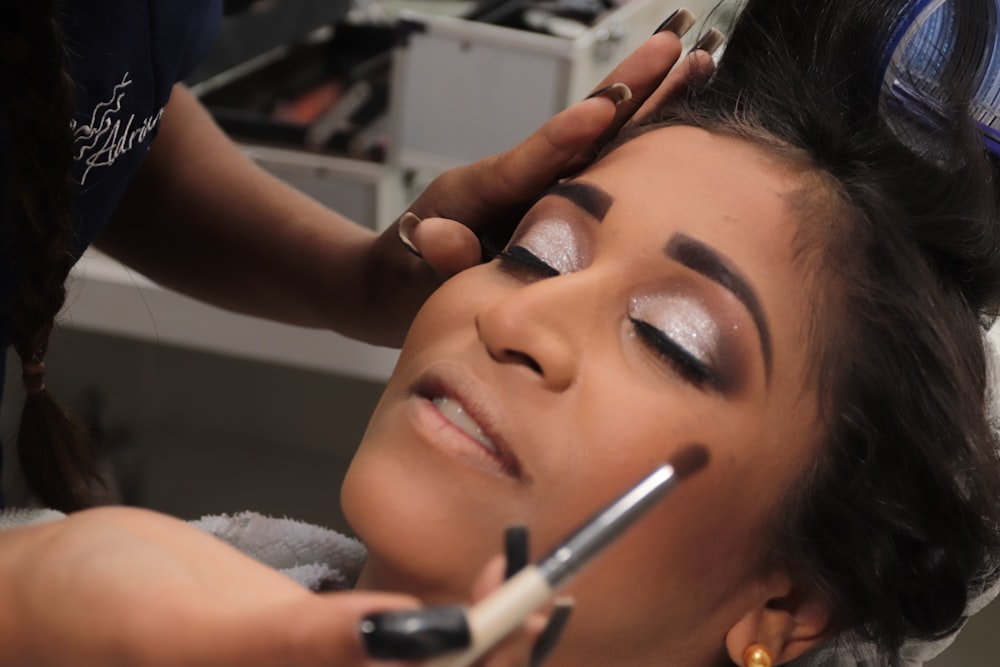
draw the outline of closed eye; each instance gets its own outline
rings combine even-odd
[[[658,357],[670,365],[686,380],[700,387],[708,385],[717,389],[721,388],[720,379],[712,368],[690,353],[656,326],[637,318],[629,316],[629,320],[643,343]]]
[[[546,278],[558,276],[560,272],[523,246],[512,245],[498,255],[501,266],[505,271],[513,275],[519,275],[524,274],[539,278]]]

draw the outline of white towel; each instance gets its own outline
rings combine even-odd
[[[51,521],[64,518],[65,514],[55,510],[43,508],[9,508],[0,510],[0,530],[5,530],[21,526]]]
[[[233,515],[209,515],[188,523],[213,535],[253,558],[281,572],[310,590],[346,590],[354,586],[366,557],[365,549],[358,540],[326,528],[290,519],[270,517],[252,512],[243,512]],[[0,511],[0,530],[65,518],[65,514],[51,509],[35,508],[7,508]]]
[[[210,515],[189,523],[219,538],[257,560],[282,572],[311,590],[342,590],[352,588],[364,563],[366,551],[359,541],[332,530],[292,519],[269,517],[253,512],[244,512],[234,515]]]

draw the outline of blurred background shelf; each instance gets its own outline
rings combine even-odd
[[[163,288],[99,252],[90,250],[83,257],[72,274],[67,305],[61,317],[61,325],[76,329],[134,339],[162,346],[174,346],[373,381],[384,381],[391,371],[398,353],[394,350],[360,343],[329,331],[295,327],[224,311]]]

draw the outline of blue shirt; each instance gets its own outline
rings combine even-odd
[[[62,3],[61,25],[70,75],[75,85],[75,113],[71,123],[74,136],[73,178],[77,186],[73,219],[77,232],[73,255],[78,258],[108,222],[142,162],[158,130],[160,120],[174,84],[186,76],[208,49],[220,25],[223,0],[68,0]],[[10,343],[10,311],[16,278],[17,259],[10,246],[10,194],[5,171],[8,165],[0,164],[0,294],[0,348],[5,352]],[[5,136],[12,131],[0,96],[0,155],[6,154]],[[0,355],[0,380],[5,367],[5,355]],[[0,401],[4,391],[0,382]]]

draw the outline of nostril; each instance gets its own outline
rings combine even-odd
[[[543,375],[542,367],[537,361],[527,354],[515,350],[505,349],[502,354],[501,362],[519,364],[527,366],[539,375]]]

